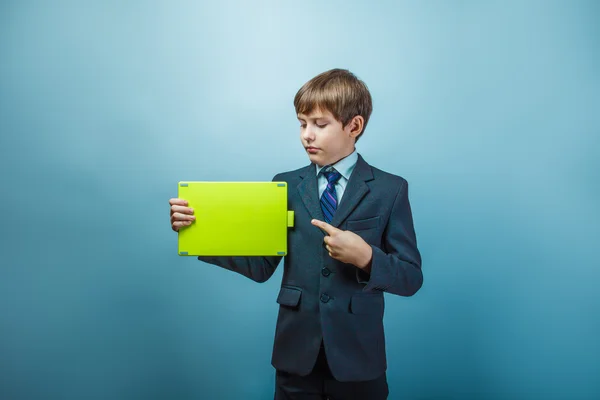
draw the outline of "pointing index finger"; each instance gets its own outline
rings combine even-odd
[[[318,227],[324,231],[328,234],[331,235],[339,231],[340,230],[331,225],[323,221],[317,220],[318,219],[314,219],[310,222],[314,225]]]

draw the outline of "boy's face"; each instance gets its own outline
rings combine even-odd
[[[316,109],[307,115],[301,113],[297,115],[300,124],[300,138],[303,146],[311,161],[321,167],[325,165],[332,164],[347,156],[354,151],[355,141],[355,137],[361,132],[357,130],[356,120],[351,120],[344,129],[341,122],[337,121],[329,111]],[[362,124],[358,127],[362,129]]]

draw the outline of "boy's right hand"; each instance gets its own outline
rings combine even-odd
[[[191,225],[191,223],[195,220],[195,216],[193,216],[194,210],[188,206],[188,202],[186,200],[177,198],[173,198],[169,200],[170,206],[170,213],[171,227],[173,231],[178,232],[180,228]]]

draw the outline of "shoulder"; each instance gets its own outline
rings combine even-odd
[[[391,204],[391,208],[403,207],[403,205],[408,204],[409,193],[408,182],[405,178],[399,175],[388,172],[375,167],[371,167],[373,176],[373,180],[368,183],[374,195],[385,201],[387,204]]]
[[[399,175],[383,170],[365,162],[372,174],[373,180],[377,185],[381,185],[387,188],[392,190],[399,191],[407,187],[408,183],[406,179]]]
[[[283,181],[288,182],[296,180],[303,176],[311,172],[312,163],[310,165],[299,168],[294,170],[277,173],[272,180],[275,181]]]
[[[388,172],[372,166],[371,167],[373,174],[374,179],[379,179],[391,182],[401,186],[407,183],[406,179],[399,175]]]

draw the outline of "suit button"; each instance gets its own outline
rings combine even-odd
[[[324,267],[326,268],[322,268],[322,274],[324,277],[328,277],[331,273],[331,272],[328,268]]]
[[[321,302],[326,303],[330,300],[330,296],[324,293],[322,294],[321,294],[320,298]]]

